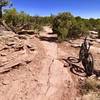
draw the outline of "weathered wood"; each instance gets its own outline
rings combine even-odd
[[[12,31],[12,29],[6,24],[4,20],[2,21],[0,21],[0,23],[4,26],[7,31]]]

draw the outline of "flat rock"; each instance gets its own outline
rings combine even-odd
[[[2,83],[4,85],[8,85],[9,84],[9,80],[3,80]]]
[[[71,47],[78,48],[80,48],[80,44],[71,44]]]
[[[98,43],[100,43],[100,39],[98,39],[94,40]]]
[[[14,36],[12,35],[16,34],[11,31],[2,31],[4,30],[0,31],[0,35],[2,36],[6,35],[7,36]]]
[[[20,61],[16,60],[14,61],[12,61],[0,68],[0,73],[2,73],[8,71],[14,67],[21,64],[21,61],[19,60]]]

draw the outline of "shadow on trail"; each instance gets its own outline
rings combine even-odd
[[[51,35],[55,34],[57,34],[52,32],[47,34]]]
[[[93,73],[97,76],[95,77],[100,77],[100,70],[95,70],[95,68]]]
[[[65,62],[69,64],[69,66],[64,65],[64,67],[70,67],[70,71],[74,74],[78,76],[85,77],[86,76],[85,71],[84,69],[79,66],[73,63],[78,63],[79,61],[79,59],[74,57],[68,57],[67,59],[63,59]]]
[[[50,37],[42,36],[38,38],[43,41],[53,42],[57,42],[57,37],[51,37],[53,36]]]

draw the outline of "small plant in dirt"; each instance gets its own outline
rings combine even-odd
[[[94,92],[95,93],[99,93],[98,95],[100,95],[100,92],[99,94],[100,86],[100,80],[95,79],[91,78],[87,78],[84,83],[83,85],[82,83],[81,90],[82,95],[84,95]]]

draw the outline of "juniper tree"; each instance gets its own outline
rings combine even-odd
[[[3,7],[8,5],[9,4],[9,0],[0,0],[0,20],[2,17],[2,9]]]

